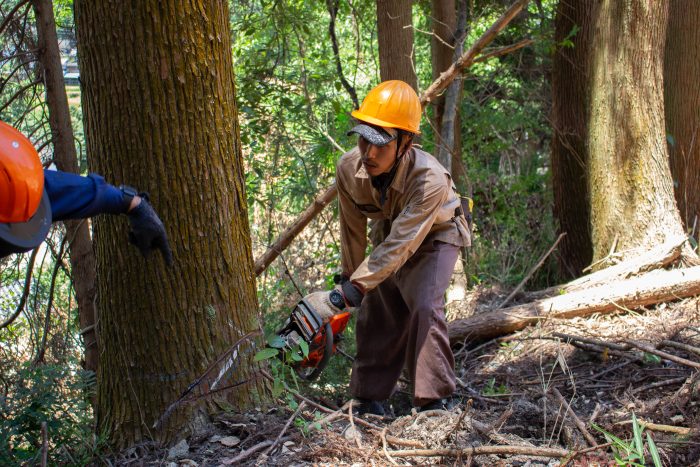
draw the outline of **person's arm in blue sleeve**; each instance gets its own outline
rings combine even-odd
[[[53,221],[88,218],[100,214],[125,214],[129,207],[128,203],[125,204],[121,191],[117,188],[105,182],[104,178],[95,174],[91,174],[86,177],[70,173],[51,170],[44,170],[44,186],[51,204]]]
[[[107,183],[101,175],[91,174],[86,177],[60,171],[44,170],[44,189],[49,198],[52,211],[52,221],[89,218],[99,214],[127,214],[130,224],[129,241],[137,247],[146,258],[154,248],[160,250],[167,264],[172,264],[172,255],[163,223],[151,206],[147,192],[127,197],[121,190]]]

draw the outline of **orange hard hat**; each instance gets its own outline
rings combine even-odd
[[[359,109],[350,114],[358,120],[383,127],[401,129],[416,134],[421,134],[419,129],[422,111],[419,97],[410,85],[400,80],[390,80],[381,83],[370,91],[364,99]]]
[[[10,254],[24,252],[35,248],[40,245],[48,233],[52,220],[52,212],[49,199],[44,187],[44,176],[39,155],[29,140],[16,129],[0,121],[0,259]]]
[[[43,168],[38,153],[30,141],[20,132],[4,122],[0,122],[0,223],[8,223],[25,222],[31,218],[37,210],[41,201],[44,188]]]

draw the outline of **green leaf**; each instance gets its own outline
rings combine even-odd
[[[300,341],[299,344],[299,346],[303,356],[306,357],[308,356],[309,352],[309,348],[308,343],[304,341]]]
[[[643,458],[644,448],[642,436],[642,430],[640,425],[634,413],[632,413],[632,425],[633,431],[634,447],[636,452],[640,458]]]
[[[644,363],[651,364],[660,364],[662,359],[658,356],[653,354],[648,353],[644,353],[643,360]]]
[[[647,432],[647,443],[649,451],[652,457],[653,462],[655,467],[661,467],[662,464],[658,450],[649,432]]]
[[[274,334],[266,336],[266,340],[268,345],[273,348],[283,348],[285,345],[285,340],[281,337],[279,335]]]
[[[255,362],[264,360],[269,359],[278,355],[279,351],[277,349],[273,348],[265,348],[255,354],[254,359]]]

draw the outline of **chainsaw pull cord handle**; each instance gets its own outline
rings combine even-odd
[[[313,380],[318,377],[323,370],[327,365],[333,352],[333,348],[334,338],[331,323],[327,322],[324,327],[325,337],[326,335],[325,344],[325,350],[323,356],[321,360],[314,370],[304,379],[308,381]]]

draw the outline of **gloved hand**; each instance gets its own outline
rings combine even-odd
[[[151,205],[147,193],[138,193],[141,200],[139,204],[127,213],[131,229],[129,233],[129,241],[138,248],[144,257],[148,258],[151,250],[156,248],[160,250],[167,265],[169,266],[173,263],[172,253],[168,243],[166,231],[162,222]]]
[[[342,312],[342,310],[331,303],[329,296],[331,292],[325,291],[317,291],[319,292],[314,292],[305,296],[304,300],[316,311],[323,321],[326,321],[334,315]]]

